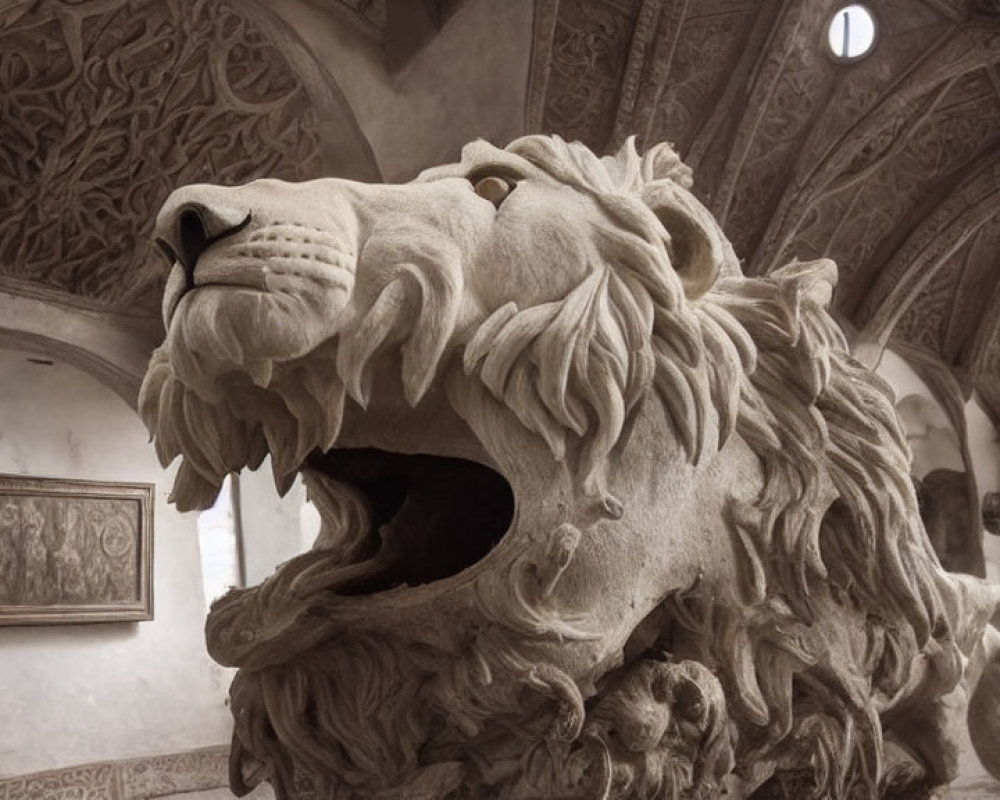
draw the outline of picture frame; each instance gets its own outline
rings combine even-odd
[[[154,485],[149,483],[108,482],[0,474],[0,626],[23,625],[42,625],[151,620],[153,616],[152,565]]]

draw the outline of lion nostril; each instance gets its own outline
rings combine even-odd
[[[188,272],[192,274],[198,258],[207,246],[210,238],[203,221],[202,212],[203,207],[191,203],[180,211],[178,219],[178,238],[180,245],[179,259]]]
[[[252,214],[242,209],[221,206],[215,207],[196,202],[185,202],[172,213],[173,224],[168,224],[162,235],[154,240],[169,260],[180,263],[186,274],[189,288],[194,285],[194,271],[198,260],[204,251],[216,242],[237,233],[250,223]]]

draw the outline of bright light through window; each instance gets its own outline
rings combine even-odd
[[[873,47],[875,36],[875,23],[871,13],[864,5],[853,4],[841,8],[832,18],[828,32],[829,45],[834,56],[844,60],[855,60],[867,54]]]
[[[231,480],[227,475],[214,506],[199,514],[197,521],[202,567],[202,581],[206,599],[208,603],[224,594],[230,587],[243,585],[240,566],[240,548],[233,504]]]

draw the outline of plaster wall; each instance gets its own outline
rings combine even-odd
[[[462,145],[476,138],[484,138],[500,147],[522,134],[535,3],[488,0],[464,0],[440,31],[398,71],[389,71],[381,43],[314,0],[281,0],[268,5],[293,27],[334,77],[357,117],[358,124],[369,140],[384,178],[391,182],[408,180],[424,167],[457,160]]]
[[[229,676],[208,658],[202,637],[205,613],[195,513],[181,514],[166,503],[174,472],[160,469],[145,430],[134,411],[114,393],[68,365],[39,366],[29,363],[24,354],[0,349],[0,472],[25,475],[155,483],[153,583],[154,620],[148,622],[39,627],[0,627],[0,777],[103,760],[183,751],[198,747],[228,743],[232,723],[224,703]]]

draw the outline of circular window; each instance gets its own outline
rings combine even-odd
[[[871,12],[862,4],[852,4],[843,7],[834,14],[828,26],[828,42],[831,53],[836,59],[843,61],[853,61],[862,58],[871,51],[875,43],[876,29],[875,20]]]

